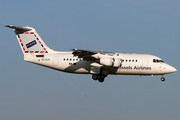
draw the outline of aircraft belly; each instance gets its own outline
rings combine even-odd
[[[85,74],[89,73],[90,67],[90,65],[86,63],[84,62],[86,61],[79,61],[75,63],[69,63],[65,62],[66,66],[65,64],[64,67],[63,71],[65,72],[78,73]]]
[[[90,69],[90,73],[93,74],[99,74],[100,72],[100,67],[92,66]]]

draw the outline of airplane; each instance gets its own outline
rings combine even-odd
[[[71,48],[72,52],[66,52],[56,51],[48,47],[33,27],[19,27],[11,25],[5,25],[5,26],[13,29],[15,33],[20,46],[22,51],[24,55],[24,60],[29,62],[50,68],[60,71],[71,73],[84,74],[91,74],[93,80],[97,80],[102,83],[107,76],[110,75],[150,75],[150,76],[157,75],[162,75],[161,80],[161,81],[165,81],[164,75],[167,74],[172,73],[178,71],[173,67],[171,66],[166,63],[160,58],[156,56],[152,55],[144,54],[128,54],[98,51],[94,51],[78,49],[72,49]]]

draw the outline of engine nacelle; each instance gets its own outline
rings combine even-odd
[[[102,58],[100,58],[100,64],[107,66],[113,66],[114,62],[114,58],[106,57]]]
[[[104,58],[100,58],[100,64],[107,66],[117,67],[121,67],[122,63],[121,59],[117,58],[105,57]]]
[[[117,58],[115,58],[114,62],[113,67],[121,67],[122,64],[121,61],[122,63],[121,59]]]

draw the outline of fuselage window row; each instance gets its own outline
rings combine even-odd
[[[80,60],[89,61],[96,61],[96,59],[70,59],[72,58],[68,59],[69,58],[65,59],[65,58],[62,60],[67,61],[82,61]],[[129,59],[128,61],[128,59],[124,60],[124,59],[121,61],[126,62],[137,62],[139,60],[133,60]],[[161,59],[161,61],[162,61],[162,60]],[[153,60],[153,62],[154,62],[154,61]]]
[[[84,59],[73,59],[69,58],[65,59],[64,57],[63,61],[80,61]]]
[[[137,60],[133,60],[129,59],[128,61],[128,59],[124,60],[124,59],[121,61],[126,62],[137,62]]]

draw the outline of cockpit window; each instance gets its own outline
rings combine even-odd
[[[162,60],[157,59],[153,59],[153,62],[156,63],[164,63],[164,61]]]
[[[162,61],[161,59],[160,62],[164,63],[163,59]]]

